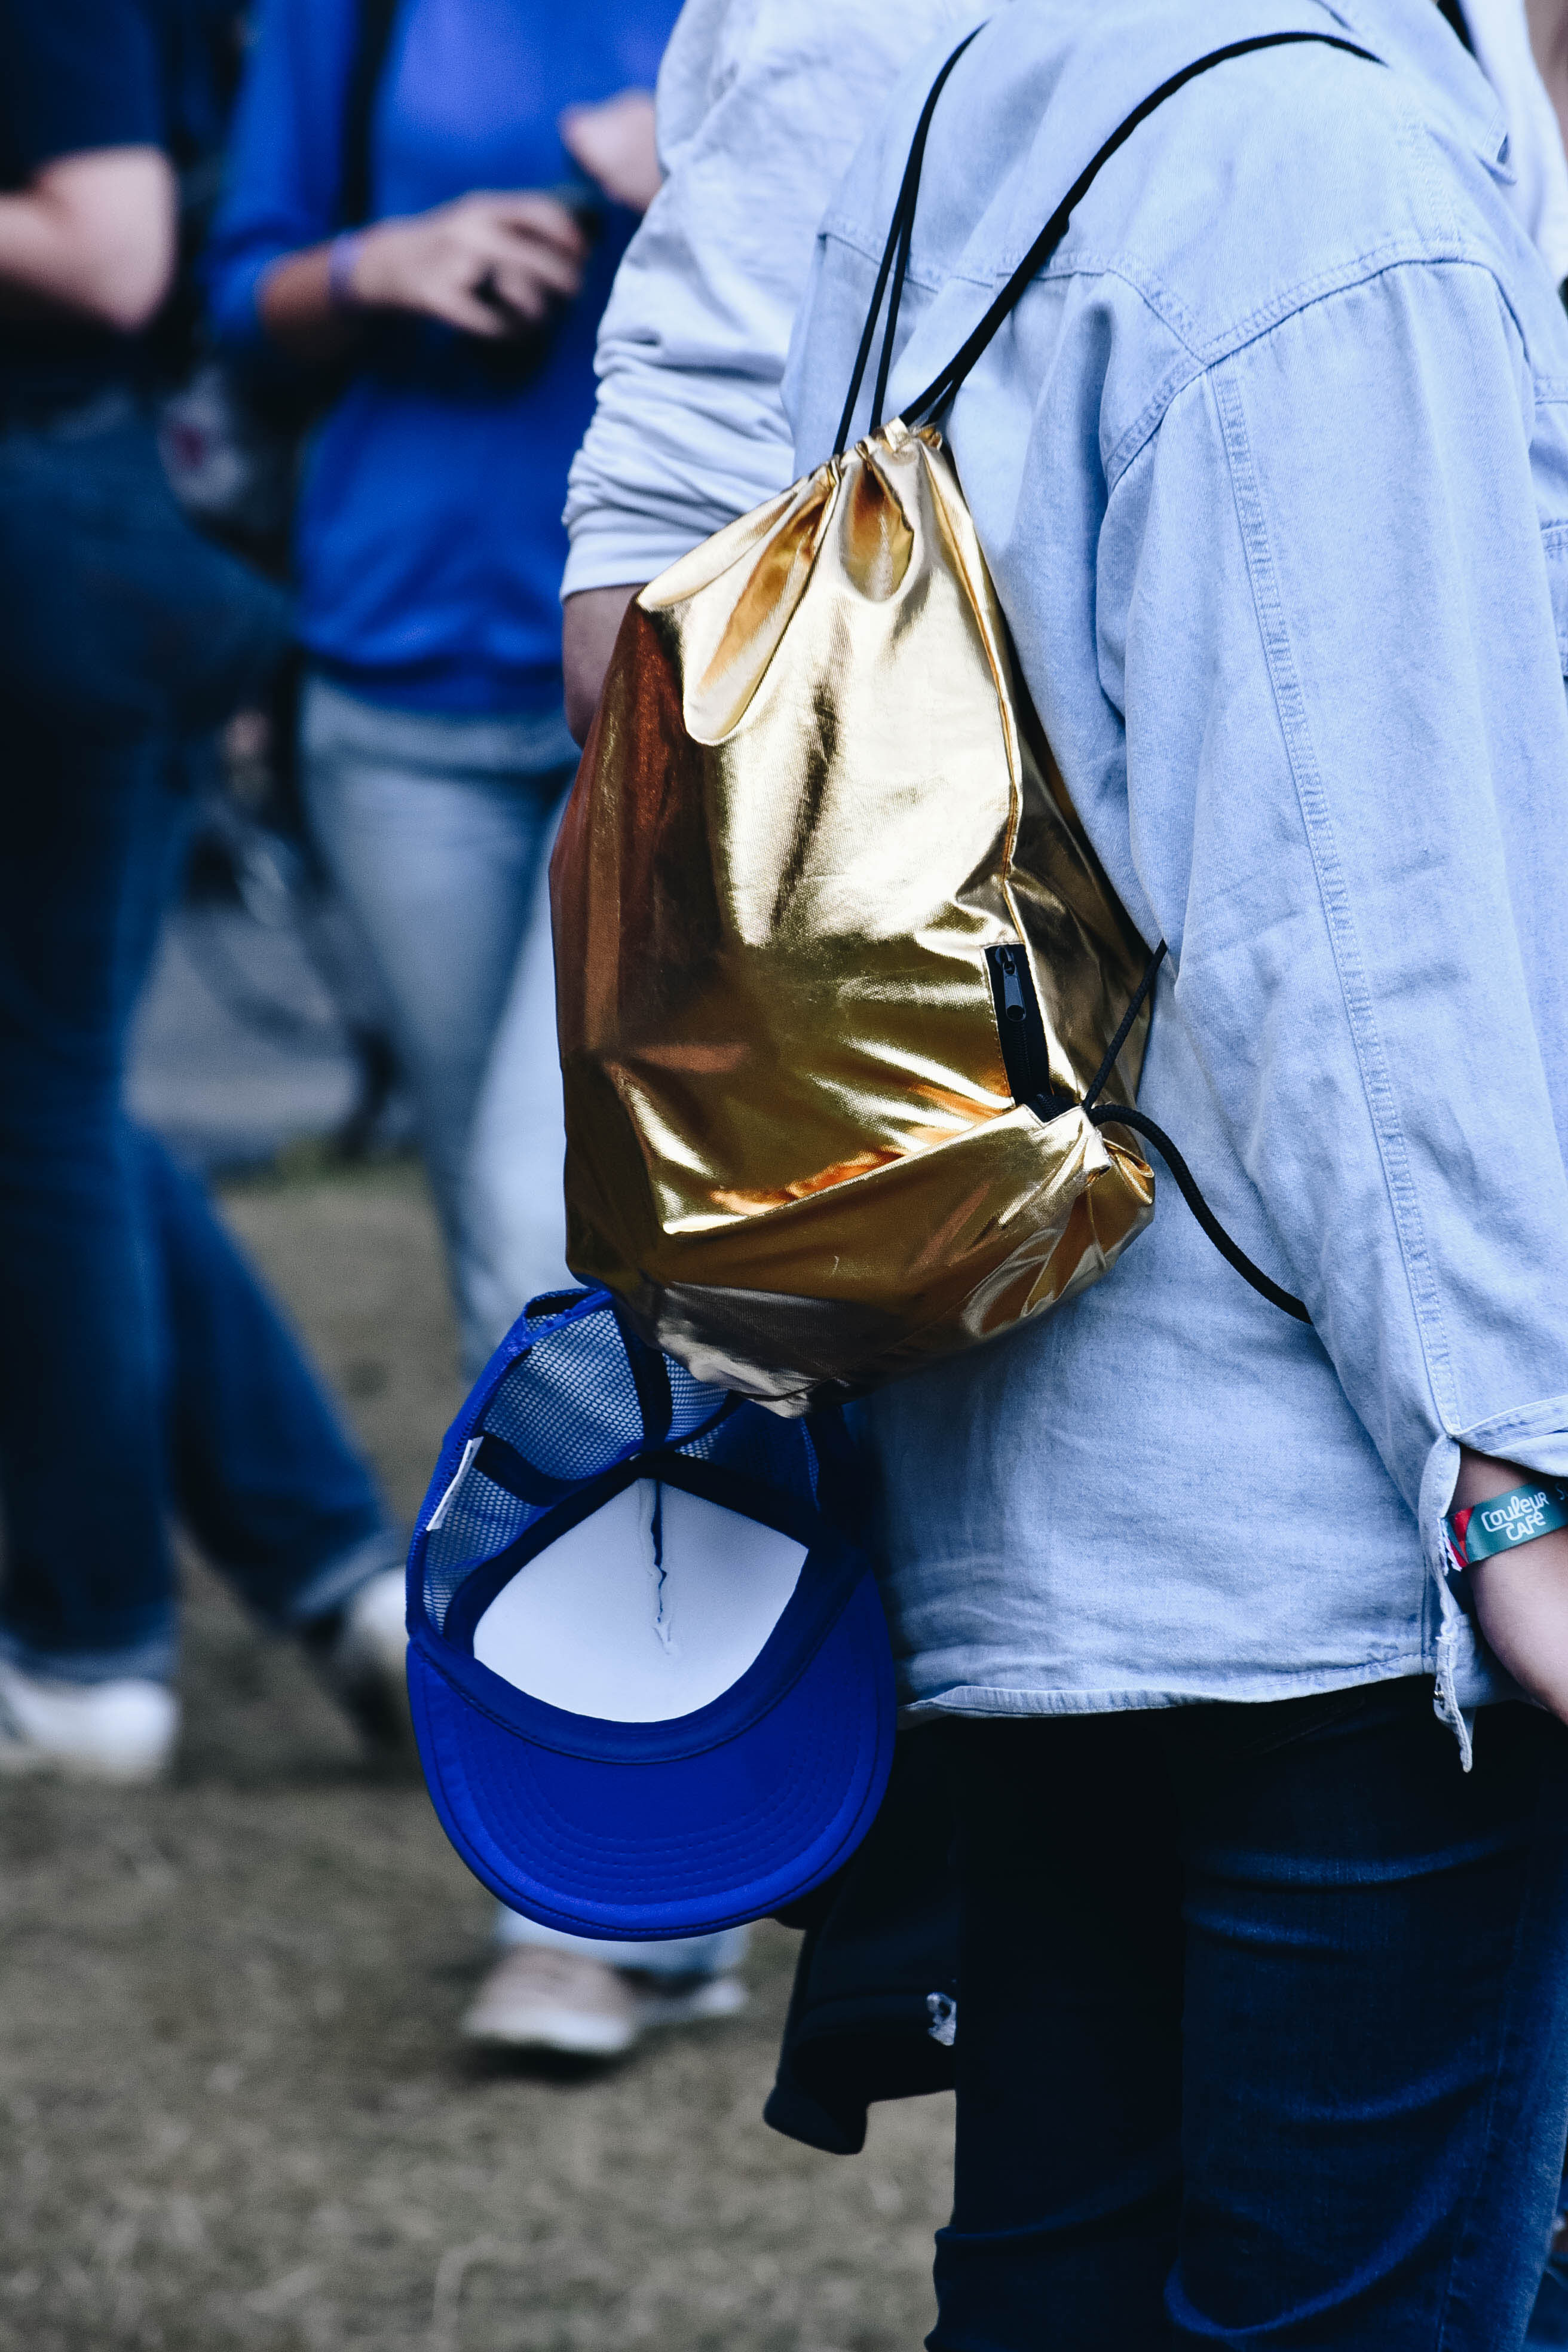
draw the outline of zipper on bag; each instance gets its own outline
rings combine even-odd
[[[1003,944],[985,950],[1005,1069],[1015,1102],[1035,1108],[1043,1118],[1068,1106],[1057,1101],[1052,1088],[1045,1029],[1026,955],[1021,945]]]

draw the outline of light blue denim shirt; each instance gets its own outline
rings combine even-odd
[[[889,1597],[908,1702],[916,1712],[1046,1713],[1282,1696],[1425,1671],[1468,1748],[1461,1711],[1506,1689],[1447,1586],[1440,1531],[1461,1444],[1568,1475],[1568,318],[1507,201],[1508,142],[1493,95],[1430,1],[1012,0],[959,63],[934,117],[890,397],[895,408],[937,374],[1100,141],[1147,91],[1199,52],[1262,30],[1322,28],[1373,49],[1381,66],[1307,46],[1224,65],[1164,105],[1101,173],[1057,254],[958,396],[948,425],[958,467],[1044,725],[1100,859],[1148,941],[1169,941],[1140,1100],[1180,1143],[1214,1208],[1249,1253],[1310,1307],[1310,1330],[1263,1303],[1215,1254],[1166,1181],[1153,1223],[1106,1280],[1036,1328],[882,1391],[862,1410],[884,1493]],[[826,215],[784,387],[803,471],[828,452],[912,125],[951,34],[913,63]]]

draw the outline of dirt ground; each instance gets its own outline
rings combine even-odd
[[[862,2157],[827,2158],[779,2138],[761,2124],[797,1939],[773,1926],[755,1933],[747,2016],[649,2044],[616,2073],[568,2080],[465,2051],[456,2023],[485,1960],[489,1902],[446,1846],[420,1787],[371,1771],[294,1651],[258,1635],[212,1577],[192,1569],[185,1623],[185,1743],[173,1784],[123,1797],[37,1784],[0,1791],[0,2352],[912,2352],[931,2322],[930,2240],[948,2199],[952,2106],[937,2099],[879,2111]],[[235,1224],[284,1295],[331,1371],[404,1514],[413,1510],[458,1391],[431,1219],[416,1179],[398,1170],[249,1184],[226,1196]]]

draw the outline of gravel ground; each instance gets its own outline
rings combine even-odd
[[[6,2119],[0,2220],[0,2352],[912,2352],[931,2323],[930,2240],[949,2194],[951,2103],[933,2099],[880,2111],[859,2158],[829,2158],[779,2138],[761,2124],[797,1939],[774,1926],[756,1931],[747,2016],[651,2043],[617,2072],[572,2079],[465,2052],[456,2024],[486,1958],[488,1900],[447,1850],[419,1787],[370,1770],[294,1651],[258,1635],[221,1587],[195,1565],[187,1577],[184,1749],[170,1787],[122,1796],[36,1784],[0,1791],[0,2108]],[[402,1512],[412,1511],[458,1391],[434,1235],[421,1187],[407,1171],[247,1184],[226,1195],[233,1220],[331,1368]]]

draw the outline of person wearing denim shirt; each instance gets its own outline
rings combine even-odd
[[[1158,0],[967,11],[914,61],[823,217],[779,415],[744,485],[758,500],[828,455],[917,113],[955,38],[994,15],[942,92],[928,149],[888,405],[896,414],[950,359],[1097,146],[1163,78],[1225,42],[1289,28],[1353,42],[1381,64],[1304,46],[1218,67],[1162,108],[1104,169],[1054,257],[941,419],[1046,731],[1103,866],[1148,942],[1169,941],[1141,1095],[1244,1248],[1311,1310],[1310,1329],[1280,1317],[1219,1262],[1163,1181],[1154,1225],[1107,1279],[1034,1329],[882,1391],[858,1413],[881,1499],[885,1579],[909,1723],[941,1725],[963,1819],[956,2205],[938,2251],[939,2352],[1170,2344],[1501,2348],[1522,2340],[1561,2166],[1568,2092],[1568,1687],[1562,1537],[1463,1579],[1453,1576],[1441,1521],[1454,1499],[1568,1469],[1568,1016],[1559,921],[1568,867],[1568,320],[1519,215],[1508,120],[1433,0],[1185,9]],[[730,134],[748,83],[740,12],[710,11],[742,59],[688,128],[691,173],[718,225],[634,246],[605,326],[601,411],[574,475],[568,618],[637,580],[737,508],[738,438],[706,422],[728,381],[765,409],[767,368],[720,302],[727,243],[767,236],[740,194],[768,164]],[[798,120],[833,119],[839,93],[826,16],[796,11],[749,86]],[[642,455],[633,498],[614,488],[628,425]]]

